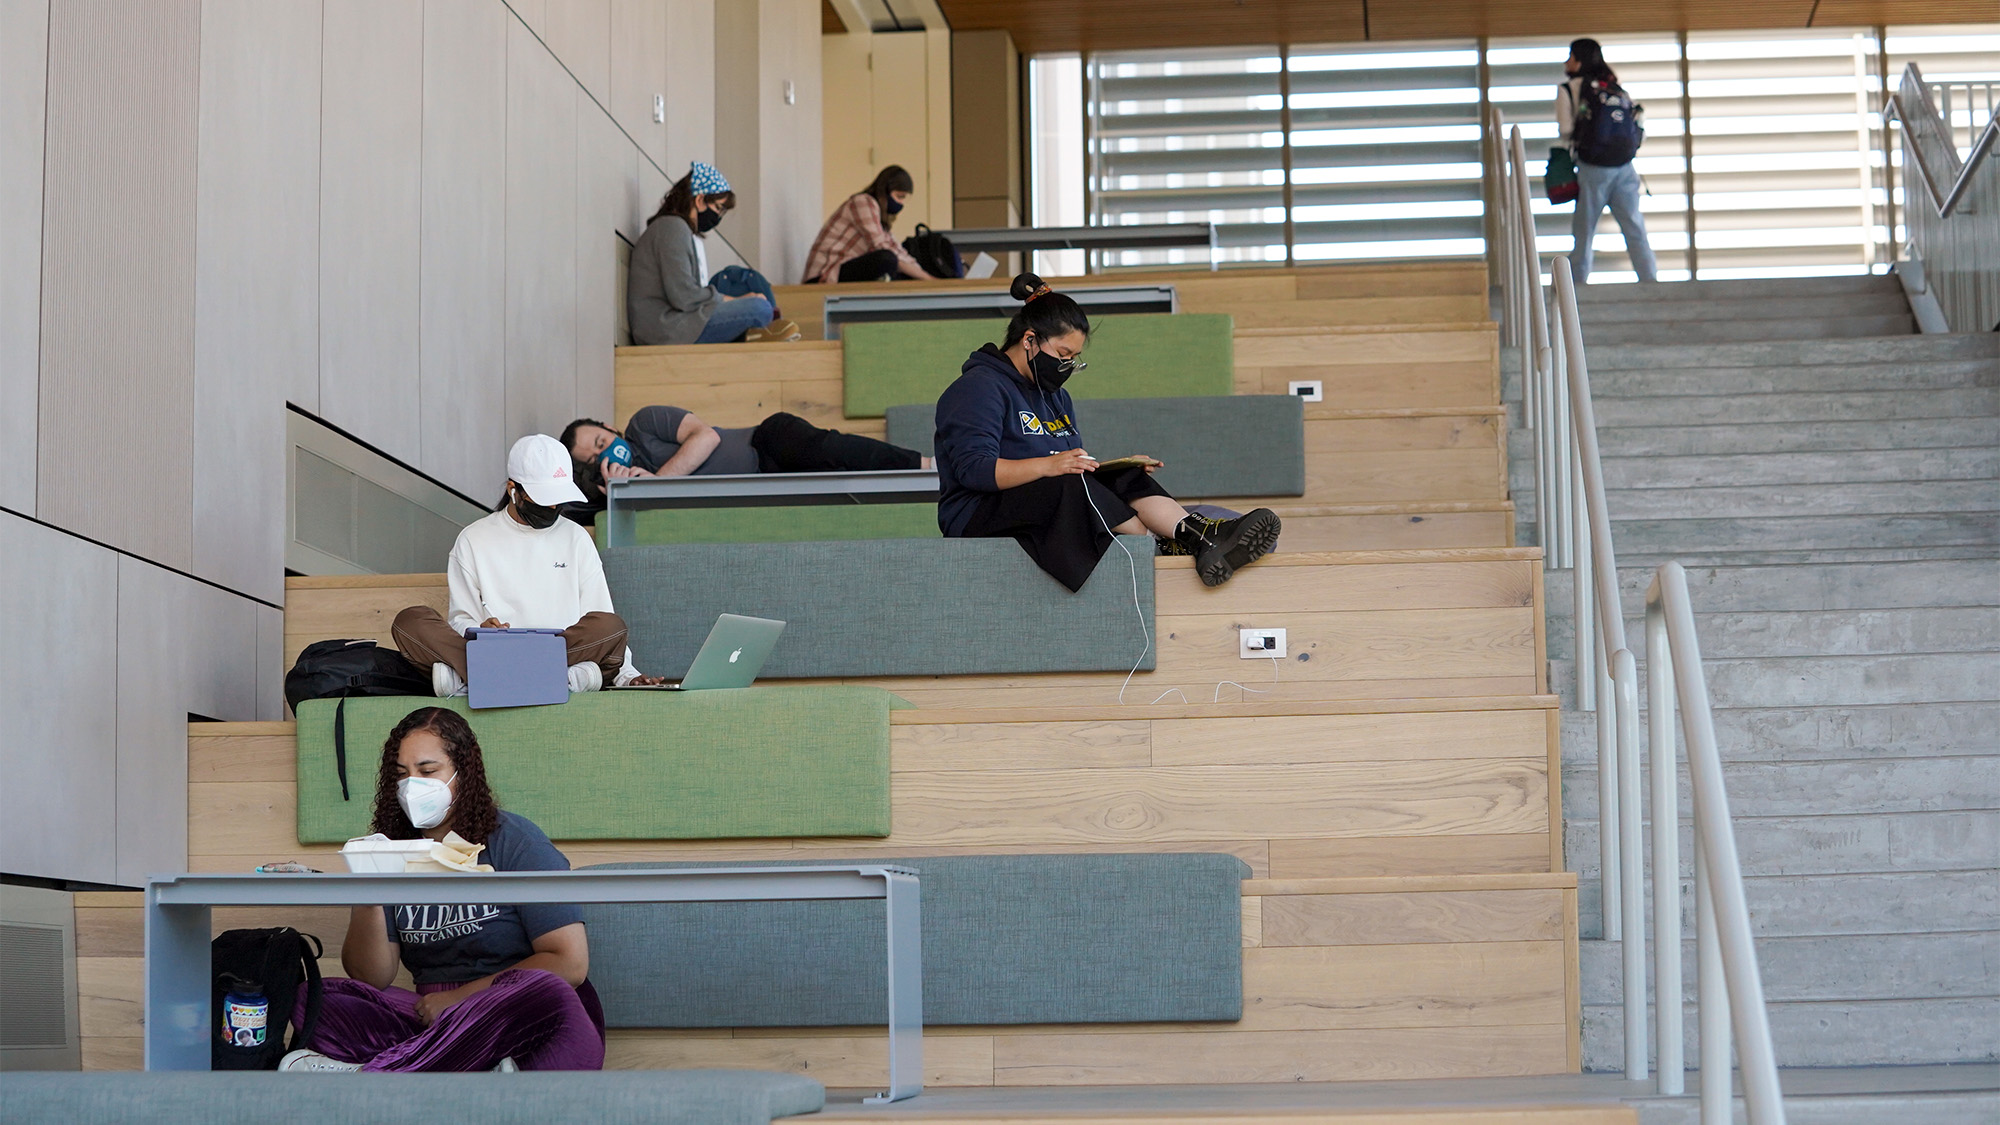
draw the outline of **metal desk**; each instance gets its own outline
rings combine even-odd
[[[1208,248],[1210,269],[1216,269],[1218,241],[1215,225],[1207,222],[1174,224],[1149,224],[1058,227],[969,228],[941,232],[960,250],[987,250],[1001,253],[1034,250],[1075,249],[1144,249],[1200,246]]]
[[[694,476],[621,478],[609,482],[603,519],[605,547],[628,546],[635,541],[634,512],[659,508],[802,506],[882,503],[935,503],[940,495],[936,470],[914,469],[815,473],[698,475]]]
[[[823,323],[826,340],[839,339],[842,324],[894,321],[983,319],[1007,319],[1020,310],[1021,304],[1002,287],[993,289],[913,289],[903,292],[883,292],[854,295],[829,292],[823,299]],[[1092,316],[1143,313],[1178,313],[1177,288],[1172,284],[1135,284],[1131,285],[1086,285],[1067,287],[1063,290]]]
[[[922,1087],[922,999],[920,888],[916,871],[892,865],[860,865],[458,874],[188,874],[153,876],[146,887],[144,1057],[146,1070],[207,1070],[211,1060],[211,907],[219,906],[371,905],[409,903],[456,905],[495,903],[645,903],[879,898],[886,900],[889,1088],[866,1101],[877,1104],[915,1096]]]

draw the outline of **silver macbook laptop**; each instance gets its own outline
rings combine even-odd
[[[786,624],[782,621],[726,613],[720,615],[690,666],[683,680],[677,684],[640,686],[630,685],[615,690],[699,690],[749,687],[761,671]]]

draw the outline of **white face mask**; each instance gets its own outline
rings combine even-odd
[[[452,798],[449,781],[441,781],[434,778],[410,776],[399,779],[397,787],[398,802],[413,825],[420,830],[430,829],[443,822],[451,806]]]

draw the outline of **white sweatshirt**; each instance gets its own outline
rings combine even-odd
[[[588,612],[614,611],[598,553],[588,532],[572,521],[559,518],[549,529],[529,529],[502,509],[462,529],[448,558],[449,626],[462,633],[492,618],[517,628],[567,629]],[[623,684],[638,676],[628,647],[616,683]]]

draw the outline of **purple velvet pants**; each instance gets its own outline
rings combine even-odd
[[[310,1047],[338,1060],[364,1063],[365,1072],[465,1072],[490,1070],[504,1057],[512,1057],[522,1070],[601,1070],[606,1056],[602,1011],[590,982],[575,988],[546,969],[514,969],[498,974],[491,986],[444,1011],[433,1025],[424,1029],[417,1014],[418,993],[395,987],[384,989],[346,978],[326,978],[319,1022]],[[305,1000],[303,985],[293,1022],[303,1019]],[[421,992],[442,991],[452,986],[421,986]]]

